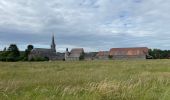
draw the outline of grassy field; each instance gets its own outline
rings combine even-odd
[[[26,62],[6,63],[0,62],[0,100],[170,100],[170,60],[143,60],[141,61],[91,61],[85,62],[87,61],[77,62]]]

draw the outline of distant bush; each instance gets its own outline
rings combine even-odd
[[[4,50],[0,52],[0,61],[14,62],[17,61],[28,61],[28,56],[33,48],[35,48],[31,45],[28,45],[26,50],[23,52],[24,51],[19,51],[19,50],[16,44],[10,44],[10,46],[6,49],[5,47]],[[42,58],[41,60],[43,60]]]
[[[149,55],[152,56],[153,59],[169,59],[170,57],[170,50],[166,50],[154,49],[150,49],[149,51]]]
[[[0,56],[0,61],[6,61],[6,57],[4,57]]]
[[[109,55],[108,58],[111,59],[114,57],[111,55]]]
[[[49,58],[45,57],[33,57],[35,58],[31,58],[30,61],[49,61]]]
[[[13,61],[11,62],[18,61],[19,61],[20,53],[18,48],[17,45],[13,44],[11,44],[8,49],[3,51],[2,53],[1,51],[0,57],[0,61],[11,61],[9,62]]]
[[[31,50],[35,47],[32,45],[28,45],[26,50],[25,50],[23,59],[22,60],[24,61],[28,61],[28,57],[31,52]]]
[[[84,54],[81,54],[79,58],[80,60],[84,60],[85,59],[84,55],[86,54],[82,53]]]

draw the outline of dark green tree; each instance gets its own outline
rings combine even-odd
[[[6,47],[2,50],[5,52],[7,50]]]
[[[34,47],[33,45],[28,45],[26,51],[25,49],[24,60],[28,60],[28,57],[31,51]]]
[[[86,58],[84,57],[85,55],[84,51],[80,56],[79,58],[80,60],[84,60]]]
[[[6,61],[18,61],[20,56],[20,53],[18,48],[16,44],[11,44],[5,53],[7,54]]]
[[[170,57],[170,50],[166,50],[154,49],[152,50],[151,48],[149,51],[149,55],[152,56],[153,59],[169,59]]]
[[[7,55],[8,57],[8,52],[6,51],[2,51],[0,55],[0,61],[6,61]]]
[[[28,45],[27,48],[27,50],[31,51],[34,47],[33,45]]]

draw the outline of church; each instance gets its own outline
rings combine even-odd
[[[64,60],[64,55],[66,54],[62,53],[56,52],[56,47],[54,35],[53,34],[52,39],[51,48],[47,49],[48,48],[34,48],[31,52],[29,56],[29,60],[39,58],[45,58],[45,59],[54,61],[55,60]]]
[[[65,53],[56,52],[56,47],[54,35],[52,37],[51,48],[34,48],[30,53],[28,59],[29,57],[29,60],[40,58],[41,58],[52,61],[59,60],[73,61],[77,60],[75,61],[81,60],[81,58],[83,58],[84,51],[83,48],[73,48],[69,53],[68,48]]]

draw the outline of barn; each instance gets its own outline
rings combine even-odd
[[[135,47],[133,48],[114,48],[110,49],[109,55],[111,59],[146,59],[147,54],[148,56],[148,51],[149,51],[147,47]]]

